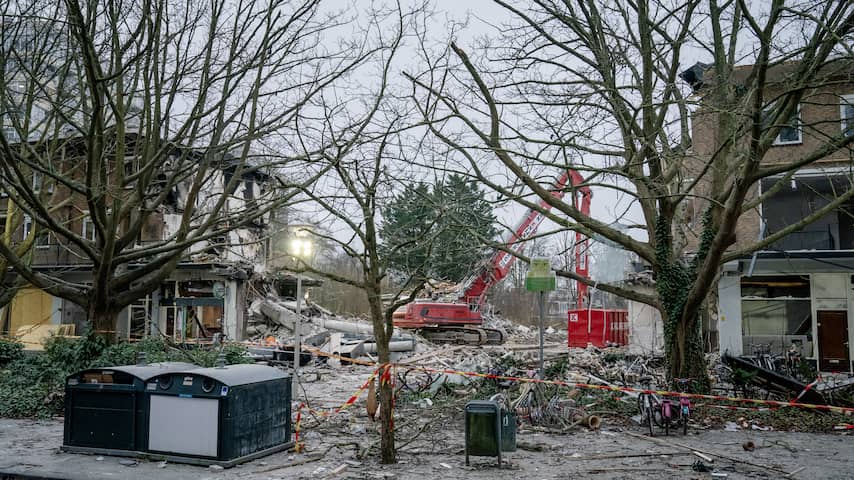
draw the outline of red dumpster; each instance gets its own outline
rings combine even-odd
[[[591,309],[572,310],[568,311],[568,346],[584,348],[589,344],[601,348],[609,346],[623,346],[628,344],[628,320],[627,311],[623,310],[601,309]]]

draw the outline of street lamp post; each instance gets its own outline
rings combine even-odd
[[[294,327],[293,383],[293,396],[298,396],[299,379],[298,381],[301,352],[301,317],[302,285],[301,276],[298,272],[296,275],[297,282],[296,299],[296,317]],[[313,251],[313,245],[309,236],[310,232],[304,228],[296,229],[289,245],[291,254],[295,259],[306,262],[311,258]]]

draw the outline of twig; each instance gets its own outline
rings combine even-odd
[[[594,468],[586,470],[587,473],[595,474],[597,473],[620,472],[661,472],[661,468],[648,468],[626,467],[606,467],[604,468]],[[672,465],[675,467],[679,467],[680,466]]]
[[[759,464],[714,452],[703,450],[674,442],[664,440],[659,438],[642,435],[627,431],[624,434],[637,438],[644,439],[666,445],[687,449],[693,452],[697,452],[725,459],[730,461],[739,463],[766,470],[770,470],[787,475],[789,474],[789,472],[773,466]]]
[[[304,464],[313,462],[321,459],[328,453],[331,447],[323,452],[292,461],[288,463],[264,468],[255,471],[254,473],[264,473],[285,468],[287,468]]]
[[[800,472],[806,468],[807,467],[802,466],[791,472],[786,475],[787,478],[791,478],[792,477],[796,474]]]
[[[402,448],[408,445],[418,438],[427,428],[430,424],[429,422],[425,422],[412,438],[411,438],[398,447],[396,448]]]
[[[639,454],[621,454],[599,455],[587,456],[571,457],[573,456],[564,457],[563,460],[574,461],[605,460],[613,459],[632,458],[667,456],[686,455],[690,455],[690,452],[676,451],[670,452],[649,453]]]

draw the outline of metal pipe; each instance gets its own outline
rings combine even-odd
[[[412,340],[398,341],[393,341],[389,342],[389,352],[407,352],[415,350],[415,342],[413,338]],[[373,353],[377,353],[377,344],[374,342],[367,342],[363,344],[365,352]]]
[[[293,366],[294,372],[293,379],[292,398],[297,398],[299,394],[298,392],[299,382],[298,378],[299,374],[300,357],[301,351],[301,305],[302,287],[301,276],[297,273],[296,314],[294,334],[294,355]]]
[[[545,319],[544,311],[545,307],[545,292],[540,290],[539,295],[539,379],[545,379],[544,374],[544,341]]]

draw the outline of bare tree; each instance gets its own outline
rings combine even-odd
[[[667,1],[610,2],[601,0],[516,2],[495,0],[513,18],[475,59],[454,43],[433,69],[410,77],[416,101],[433,134],[455,150],[469,173],[505,196],[535,209],[537,205],[517,192],[532,192],[554,208],[546,216],[565,229],[608,240],[653,266],[658,294],[649,295],[616,285],[598,284],[600,289],[657,307],[663,314],[670,376],[697,379],[699,389],[708,386],[697,315],[722,263],[767,246],[842,205],[854,192],[850,188],[807,217],[761,240],[736,237],[736,225],[754,218],[757,205],[774,194],[775,187],[757,196],[757,183],[774,178],[776,189],[788,182],[796,170],[851,147],[852,138],[820,121],[801,121],[804,134],[819,138],[783,158],[772,156],[772,145],[782,130],[789,127],[800,103],[818,102],[829,86],[850,80],[854,7],[850,2],[825,1],[794,4],[777,0],[759,5],[739,0],[729,2]],[[581,172],[598,197],[636,207],[640,217],[625,230],[580,212],[571,202],[559,200],[549,192],[550,180],[568,168]],[[691,64],[702,59],[709,61],[695,92],[678,77]],[[712,146],[692,145],[690,122],[691,114],[714,139]],[[558,274],[589,283],[568,270]],[[694,226],[688,216],[693,210],[701,220]]]
[[[417,117],[395,86],[394,65],[400,61],[397,56],[405,40],[424,27],[422,21],[428,13],[425,4],[417,4],[406,9],[381,7],[371,12],[372,22],[385,39],[388,47],[373,71],[365,71],[364,76],[374,75],[378,79],[365,91],[359,88],[344,89],[336,98],[350,98],[343,103],[325,98],[318,106],[329,126],[319,131],[301,131],[307,144],[329,137],[324,143],[337,146],[324,150],[318,157],[316,168],[329,167],[329,174],[303,192],[324,216],[325,231],[314,231],[314,235],[339,249],[356,262],[355,276],[317,266],[305,265],[304,270],[359,289],[366,297],[380,364],[387,367],[391,359],[389,344],[394,331],[393,312],[413,300],[426,282],[424,265],[412,265],[410,271],[392,270],[390,258],[404,251],[430,245],[429,238],[407,238],[394,245],[384,244],[380,236],[382,208],[411,180],[412,163],[417,155],[417,141],[408,133]],[[396,461],[393,424],[393,389],[390,381],[381,381],[379,389],[381,433],[381,461],[388,464]],[[353,126],[343,135],[337,134],[334,125],[341,122]],[[436,235],[435,231],[425,227],[425,236]],[[381,377],[387,378],[387,370]]]
[[[17,1],[3,3],[2,26],[0,144],[0,174],[10,202],[35,221],[76,264],[91,266],[92,277],[78,282],[57,271],[34,270],[15,247],[0,242],[0,254],[23,281],[85,307],[95,330],[112,338],[119,310],[158,287],[192,246],[243,226],[281,206],[322,173],[305,174],[306,153],[279,142],[273,151],[266,142],[274,134],[287,139],[307,119],[299,116],[311,101],[379,50],[345,30],[352,17],[336,11],[321,12],[318,0],[226,2],[172,1],[69,0],[61,2]],[[246,177],[259,172],[279,178],[282,184],[250,202],[232,202],[235,193]],[[177,215],[177,220],[163,235],[145,238],[148,227],[165,211]],[[55,210],[38,192],[47,188],[63,207]],[[334,46],[326,37],[340,38]]]

